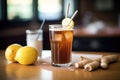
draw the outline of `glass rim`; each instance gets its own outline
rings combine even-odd
[[[52,30],[56,29],[67,30],[75,30],[72,28],[73,29],[63,28],[61,24],[50,24],[49,26],[49,30],[50,30],[54,29]]]
[[[28,34],[32,33],[30,34],[35,33],[42,33],[44,31],[40,29],[33,30],[29,29],[28,30],[27,28],[26,33],[30,33]]]
[[[49,27],[57,27],[55,28],[60,27],[62,28],[62,25],[60,24],[50,24]]]

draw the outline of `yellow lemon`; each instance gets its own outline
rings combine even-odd
[[[64,28],[71,29],[74,27],[74,21],[69,18],[66,18],[62,20],[62,25]],[[69,25],[68,26],[68,24],[69,24]]]
[[[5,51],[5,57],[8,61],[12,62],[16,62],[15,58],[16,54],[16,53],[18,50],[18,49],[22,47],[20,44],[12,44],[8,46]]]
[[[36,62],[38,55],[38,53],[36,49],[32,47],[28,46],[25,46],[21,48],[17,51],[15,59],[17,61],[21,64],[26,64],[24,65],[33,64]]]

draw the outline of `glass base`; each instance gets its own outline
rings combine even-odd
[[[60,64],[52,63],[52,66],[59,67],[67,67],[71,66],[72,63]]]

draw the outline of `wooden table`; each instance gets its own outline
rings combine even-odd
[[[120,59],[118,62],[111,64],[107,70],[100,69],[100,68],[91,72],[86,72],[85,70],[81,69],[75,69],[72,65],[72,67],[65,68],[61,67],[54,67],[50,65],[50,51],[43,51],[43,59],[38,60],[34,65],[28,65],[30,66],[24,65],[22,65],[18,63],[10,63],[5,59],[4,54],[4,50],[1,50],[0,53],[0,80],[120,80]],[[81,55],[84,56],[91,58],[95,58],[100,57],[103,55],[114,54],[120,55],[119,53],[114,53],[98,52],[72,52],[72,63],[76,62]]]

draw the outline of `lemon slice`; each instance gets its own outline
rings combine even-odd
[[[74,21],[69,18],[66,18],[62,20],[62,24],[63,28],[72,29],[74,26]]]

